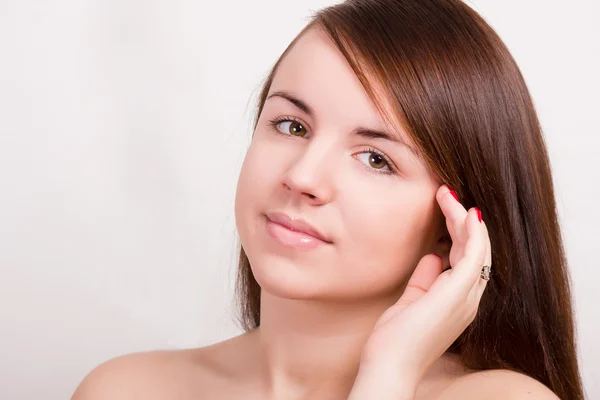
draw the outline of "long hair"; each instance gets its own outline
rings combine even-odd
[[[402,121],[404,128],[424,155],[428,167],[437,177],[455,190],[465,208],[479,206],[488,228],[492,247],[493,275],[481,300],[476,318],[447,350],[459,355],[464,365],[475,370],[504,368],[523,373],[543,383],[563,399],[583,399],[583,390],[577,361],[570,281],[557,213],[549,158],[534,105],[519,68],[501,39],[477,13],[459,0],[349,0],[317,11],[308,24],[289,45],[269,73],[260,92],[254,125],[255,129],[274,76],[282,59],[307,29],[316,28],[325,32],[346,59],[377,108],[384,115],[383,101],[374,90],[376,84],[384,88],[394,114],[390,120]],[[252,273],[249,260],[240,244],[236,295],[240,321],[245,332],[260,326],[260,288]]]

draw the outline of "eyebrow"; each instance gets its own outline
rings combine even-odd
[[[415,155],[419,158],[421,158],[420,152],[419,152],[410,145],[402,138],[396,135],[393,135],[387,132],[360,126],[357,126],[350,134],[370,139],[383,139],[406,147]],[[308,104],[297,97],[285,91],[275,91],[267,97],[265,101],[273,97],[280,97],[287,100],[310,117],[314,118],[315,116],[313,109]]]

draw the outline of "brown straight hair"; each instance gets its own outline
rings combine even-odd
[[[529,375],[546,385],[562,399],[584,399],[577,359],[570,281],[557,214],[551,170],[546,147],[533,103],[519,68],[501,39],[477,13],[459,0],[349,0],[317,11],[308,24],[289,45],[272,68],[262,87],[254,123],[255,129],[279,63],[307,29],[315,28],[324,31],[345,57],[370,97],[385,118],[402,122],[404,129],[422,153],[429,168],[437,177],[455,190],[466,209],[478,205],[488,228],[492,247],[493,275],[482,298],[476,318],[448,350],[459,355],[466,366],[473,369],[509,369]],[[238,301],[239,321],[246,332],[260,326],[260,288],[252,273],[249,260],[240,244],[236,297]],[[392,106],[395,115],[387,116],[382,105],[384,101]],[[379,98],[374,86],[385,88],[384,98]]]

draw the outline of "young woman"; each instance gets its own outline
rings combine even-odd
[[[200,349],[136,353],[109,360],[92,371],[77,388],[73,399],[455,399],[584,399],[577,361],[568,270],[561,241],[548,156],[531,98],[518,68],[502,41],[478,14],[458,0],[350,0],[319,11],[282,54],[265,81],[259,100],[252,142],[244,160],[236,192],[235,215],[241,242],[237,290],[244,334]]]

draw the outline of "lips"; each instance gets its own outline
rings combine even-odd
[[[295,218],[291,217],[285,213],[281,212],[269,212],[265,214],[269,220],[276,223],[281,225],[293,231],[301,232],[308,235],[312,236],[324,242],[329,243],[333,243],[328,237],[321,233],[318,229],[311,225],[303,219]]]

